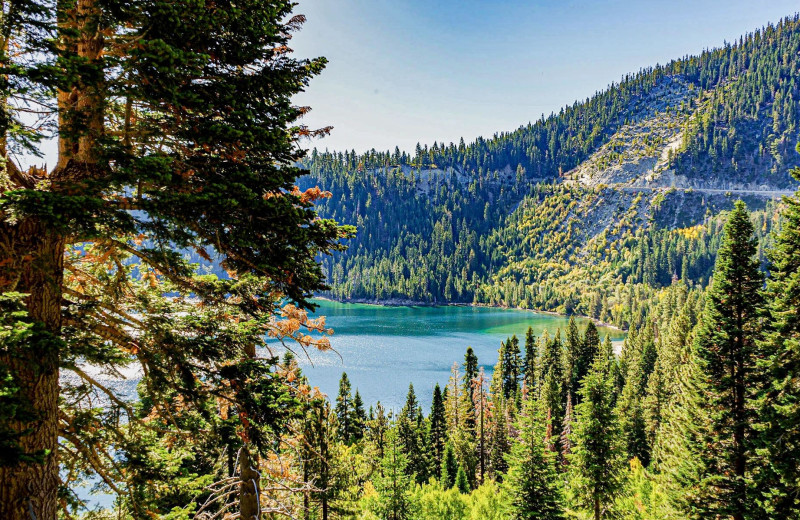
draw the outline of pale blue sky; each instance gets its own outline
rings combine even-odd
[[[413,150],[416,143],[457,142],[462,135],[468,142],[481,134],[487,138],[496,132],[511,130],[600,90],[627,73],[738,39],[741,35],[800,10],[797,0],[594,0],[300,0],[296,12],[307,15],[308,20],[291,45],[299,57],[326,56],[330,62],[327,68],[296,101],[314,109],[304,120],[309,127],[334,126],[332,135],[305,145],[338,150],[400,149]]]

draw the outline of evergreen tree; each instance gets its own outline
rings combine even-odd
[[[569,460],[573,489],[579,500],[580,505],[592,512],[592,517],[596,520],[610,516],[610,509],[621,490],[624,461],[620,444],[620,431],[613,405],[613,385],[608,373],[606,359],[598,355],[584,380],[581,390],[581,402],[577,404],[572,443],[572,453]]]
[[[343,463],[342,447],[337,444],[338,430],[336,417],[331,412],[330,406],[325,399],[316,399],[311,402],[304,422],[302,458],[303,480],[314,484],[314,489],[307,494],[310,501],[318,505],[320,519],[328,519],[332,513],[340,514],[350,512],[346,498],[346,492],[351,476]],[[312,511],[310,504],[305,504],[306,516]]]
[[[580,376],[579,371],[583,368],[578,366],[579,360],[583,352],[582,343],[582,339],[575,320],[574,316],[571,316],[568,325],[566,335],[566,341],[564,357],[564,366],[568,392],[575,393],[579,390]]]
[[[784,198],[783,226],[775,238],[775,243],[770,255],[771,264],[767,292],[769,303],[769,331],[763,342],[766,355],[766,378],[770,383],[760,408],[760,417],[765,425],[761,441],[769,461],[758,475],[758,491],[767,506],[766,514],[773,518],[789,518],[800,509],[800,469],[797,463],[800,457],[800,385],[797,378],[800,373],[800,192],[791,197]],[[792,170],[794,178],[800,180],[800,167]]]
[[[468,480],[467,475],[462,466],[458,464],[458,467],[455,482],[455,486],[458,491],[463,494],[468,494],[470,491],[470,484]]]
[[[537,350],[537,342],[532,327],[529,327],[526,332],[525,341],[525,353],[523,363],[523,379],[527,392],[532,395],[538,395],[537,359],[538,355]]]
[[[479,368],[478,359],[473,350],[472,347],[468,347],[465,355],[464,370],[464,393],[471,396],[472,390],[472,381],[477,377]]]
[[[545,438],[544,417],[540,407],[534,400],[528,400],[517,421],[517,428],[520,438],[512,444],[511,452],[506,456],[508,470],[504,483],[506,489],[511,498],[511,511],[513,519],[565,519],[565,506],[562,486],[557,469],[557,455],[547,448]]]
[[[442,461],[440,478],[443,488],[448,489],[454,487],[456,480],[457,472],[460,467],[456,458],[454,449],[452,443],[448,442],[446,445]]]
[[[383,405],[378,401],[374,418],[369,421],[367,431],[367,437],[371,446],[374,448],[377,460],[382,460],[385,454],[386,440],[389,428],[390,428],[389,419],[386,415]]]
[[[407,469],[408,461],[406,455],[403,453],[397,431],[390,429],[387,433],[385,454],[381,462],[381,470],[373,479],[373,483],[378,495],[371,508],[378,517],[385,520],[407,520],[415,517],[415,509],[411,494],[413,490],[414,482]]]
[[[652,449],[652,465],[656,473],[656,481],[664,491],[666,500],[664,516],[668,518],[708,518],[694,508],[693,503],[698,495],[699,483],[704,472],[706,448],[703,437],[709,426],[708,414],[702,409],[705,405],[702,392],[703,378],[697,363],[690,359],[676,367],[676,382],[674,394],[662,413],[663,417],[658,427]]]
[[[469,425],[474,424],[473,408],[470,394],[464,393],[461,379],[459,375],[458,367],[458,363],[454,363],[451,369],[451,374],[446,391],[445,408],[448,427],[448,437],[453,438],[458,432],[464,432],[473,435]]]
[[[365,429],[367,422],[367,416],[364,409],[364,403],[357,388],[353,401],[353,421],[354,441],[360,441],[364,436]]]
[[[579,354],[575,360],[574,371],[574,379],[579,387],[583,379],[587,374],[600,349],[600,336],[594,323],[590,321],[587,325],[583,335]],[[579,402],[582,394],[576,389],[577,402]]]
[[[519,341],[515,334],[506,341],[502,360],[503,394],[504,398],[510,402],[516,402],[519,393],[520,373],[521,362]]]
[[[627,382],[617,403],[617,414],[620,424],[620,431],[623,437],[623,444],[629,458],[637,457],[644,466],[648,466],[650,459],[650,447],[647,440],[646,426],[642,401],[645,391],[642,387],[641,364],[634,364],[631,368]]]
[[[495,401],[495,407],[493,415],[493,422],[491,430],[491,440],[490,459],[491,472],[497,482],[501,482],[508,467],[505,456],[511,450],[511,445],[508,435],[508,423],[507,412],[501,398]]]
[[[481,485],[485,481],[487,470],[488,446],[487,437],[490,418],[490,405],[486,385],[486,377],[482,366],[477,377],[473,380],[472,399],[474,407],[475,419],[475,435],[478,459],[478,467]]]
[[[335,412],[337,419],[340,439],[346,443],[352,443],[358,434],[355,419],[353,398],[351,392],[351,386],[347,374],[343,371],[339,384],[339,391],[336,400]]]
[[[560,425],[563,420],[566,397],[566,389],[563,365],[563,346],[559,330],[553,339],[546,342],[542,358],[541,369],[542,370],[540,399],[544,405],[545,415],[548,419],[548,427],[551,433],[560,431]],[[552,439],[554,445],[560,443],[557,437]]]
[[[324,195],[320,190],[293,190],[305,152],[299,145],[302,136],[316,133],[298,122],[306,110],[292,101],[324,67],[325,59],[294,59],[287,44],[304,19],[292,14],[293,2],[194,3],[165,1],[123,4],[86,0],[66,2],[27,0],[3,7],[0,50],[2,114],[0,121],[0,253],[4,330],[14,331],[0,352],[0,392],[12,402],[1,414],[0,518],[52,520],[59,514],[62,486],[59,464],[87,473],[119,490],[122,501],[134,466],[121,473],[119,465],[95,462],[147,458],[147,453],[130,453],[161,421],[156,415],[176,408],[162,399],[180,399],[185,413],[208,417],[206,422],[164,417],[177,438],[193,438],[208,449],[194,455],[216,461],[224,449],[242,450],[242,460],[267,456],[275,446],[271,439],[295,408],[286,397],[280,402],[274,361],[254,355],[270,335],[289,341],[304,338],[297,330],[309,323],[310,294],[327,289],[317,257],[341,249],[346,230],[316,215],[312,204]],[[95,365],[112,373],[122,366],[139,366],[153,415],[144,420],[130,409],[126,395],[103,385],[80,367]],[[14,161],[19,156],[41,157],[42,142],[53,142],[57,155],[49,168],[25,168]],[[213,263],[231,272],[231,276],[210,276],[197,269],[196,263]],[[213,411],[217,400],[229,402],[232,415],[223,420]],[[143,516],[158,514],[142,504],[128,504]],[[151,480],[154,486],[174,487],[175,483]],[[232,434],[219,435],[218,420]]]
[[[759,270],[752,224],[743,202],[738,200],[726,224],[715,267],[713,283],[708,290],[702,324],[695,341],[695,353],[706,382],[703,386],[710,426],[706,439],[707,472],[701,485],[703,491],[696,502],[696,507],[710,516],[719,515],[741,520],[755,513],[747,460],[753,456],[752,438],[753,394],[758,385],[756,367],[759,308],[763,277]]]
[[[406,402],[400,414],[397,424],[397,432],[402,450],[408,461],[406,469],[410,475],[414,475],[418,483],[423,483],[427,481],[428,477],[429,461],[427,460],[426,445],[423,435],[424,428],[421,423],[421,412],[412,383],[410,384]]]
[[[561,459],[563,464],[567,466],[572,449],[572,433],[574,417],[573,406],[571,394],[567,394],[567,404],[564,419],[562,425],[562,430],[560,439],[561,449]]]
[[[441,467],[442,459],[447,439],[447,421],[445,412],[445,408],[440,388],[437,382],[434,389],[432,405],[429,424],[430,423],[429,436],[433,459],[432,463],[435,469]]]
[[[473,348],[468,346],[465,357],[463,383],[463,390],[467,400],[471,403],[473,391],[473,381],[478,375],[478,361],[477,357],[474,353]],[[467,425],[470,430],[474,431],[475,427],[475,419],[474,414],[470,414],[466,419]]]

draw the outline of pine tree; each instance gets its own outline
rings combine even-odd
[[[353,401],[353,421],[354,441],[360,441],[364,436],[365,429],[367,422],[367,416],[364,409],[364,403],[357,388]]]
[[[578,363],[582,353],[582,339],[575,320],[571,315],[566,334],[566,341],[564,357],[564,366],[568,392],[575,393],[579,390],[580,376]]]
[[[504,487],[511,498],[511,511],[514,519],[561,519],[565,518],[563,489],[557,469],[557,455],[547,448],[545,438],[544,417],[540,406],[534,400],[528,400],[517,421],[517,429],[519,433],[519,439],[513,443],[510,453],[506,455],[508,470],[504,483]]]
[[[506,341],[503,351],[502,366],[503,396],[508,402],[516,402],[519,394],[520,372],[521,363],[519,339],[514,335]]]
[[[472,396],[475,418],[475,436],[477,448],[478,462],[478,467],[480,478],[480,485],[485,481],[487,470],[488,446],[487,437],[490,414],[490,405],[486,385],[487,380],[482,366],[477,376],[473,381]]]
[[[489,460],[491,468],[491,472],[497,482],[501,482],[508,467],[505,457],[512,447],[508,437],[508,422],[507,413],[503,400],[498,397],[494,403],[493,420],[491,431],[491,444]]]
[[[347,374],[343,371],[339,384],[339,391],[336,400],[335,412],[337,419],[340,439],[346,443],[350,443],[354,441],[357,434],[354,413],[354,405],[351,393],[351,386]]]
[[[275,447],[267,439],[285,423],[290,401],[272,402],[275,392],[259,392],[259,386],[278,388],[273,361],[254,355],[272,333],[288,341],[303,340],[298,328],[308,325],[309,295],[327,288],[316,256],[341,249],[346,232],[329,219],[318,219],[312,203],[325,195],[321,190],[293,191],[305,152],[298,144],[302,136],[315,133],[298,122],[306,110],[292,101],[324,67],[325,59],[297,60],[286,45],[304,18],[292,15],[293,3],[246,0],[235,5],[156,1],[145,4],[113,4],[92,0],[65,2],[27,0],[5,5],[0,23],[3,110],[0,119],[0,243],[0,277],[3,281],[3,318],[30,331],[3,342],[0,392],[16,402],[0,416],[1,451],[10,458],[0,469],[0,518],[52,520],[59,514],[60,463],[122,487],[134,476],[114,465],[90,464],[88,449],[101,460],[136,458],[147,453],[129,453],[161,420],[137,418],[117,390],[104,387],[80,367],[89,364],[113,371],[122,366],[143,366],[143,389],[155,415],[175,407],[162,399],[181,396],[183,409],[209,416],[217,397],[232,404],[226,426],[238,433],[220,437],[215,424],[175,420],[169,428],[182,424],[178,437],[194,437],[209,450],[195,455],[215,460],[225,448],[246,449],[254,460]],[[27,170],[14,162],[17,155],[38,155],[41,143],[52,139],[59,154],[49,171],[39,167]],[[231,276],[208,276],[198,270],[186,253],[212,264],[210,249]],[[105,402],[102,413],[85,413],[99,398]],[[26,121],[33,106],[49,114]],[[215,446],[198,437],[213,435],[219,443]],[[267,325],[273,317],[283,328]]]
[[[477,357],[474,353],[473,348],[468,346],[465,357],[463,383],[463,391],[468,401],[472,402],[472,396],[473,390],[472,386],[473,380],[478,376],[478,361]],[[466,419],[467,427],[474,432],[475,426],[475,419],[474,414],[470,414]]]
[[[478,359],[473,350],[472,347],[468,347],[465,355],[464,370],[464,393],[471,396],[472,388],[472,381],[477,377],[479,365],[478,364]]]
[[[414,482],[407,469],[408,461],[406,455],[402,452],[401,443],[396,430],[390,429],[387,435],[385,454],[381,462],[381,470],[373,479],[374,486],[378,494],[378,498],[372,505],[373,512],[380,518],[388,520],[406,520],[414,518],[415,510],[411,495],[413,490]]]
[[[448,442],[446,445],[441,466],[440,478],[442,485],[445,489],[450,489],[455,485],[458,468],[460,467],[456,459],[455,452],[452,443]]]
[[[314,489],[308,493],[308,498],[319,506],[319,518],[328,519],[331,513],[343,513],[349,510],[344,496],[351,477],[350,473],[342,463],[342,447],[337,444],[338,428],[336,416],[332,413],[328,402],[323,399],[317,399],[310,402],[303,429],[302,462],[304,482],[314,482]],[[306,503],[306,511],[310,511],[310,506]]]
[[[523,380],[527,392],[532,395],[538,395],[537,356],[537,342],[531,326],[526,330],[525,345],[525,352],[523,364]]]
[[[579,388],[583,379],[587,374],[596,356],[600,349],[600,336],[594,323],[590,321],[587,325],[583,335],[580,349],[580,353],[575,360],[575,371],[574,378]],[[576,388],[577,403],[579,402],[581,394]]]
[[[370,445],[374,448],[377,459],[382,460],[385,454],[386,439],[390,426],[389,419],[386,415],[383,405],[378,401],[376,405],[376,409],[374,417],[368,423],[367,435]]]
[[[400,414],[397,424],[397,432],[402,450],[408,461],[407,470],[410,475],[414,475],[418,483],[425,483],[428,478],[429,462],[426,457],[425,440],[422,434],[424,429],[421,423],[422,416],[412,383],[410,384],[406,402]]]
[[[641,365],[637,363],[632,366],[625,386],[617,403],[617,413],[620,423],[620,429],[628,458],[637,457],[645,467],[650,463],[650,447],[647,441],[646,426],[642,401],[645,393],[644,387],[642,389]]]
[[[712,285],[708,290],[702,324],[695,341],[695,353],[704,378],[705,409],[710,419],[710,429],[707,433],[706,446],[707,472],[702,483],[703,493],[697,498],[696,507],[710,515],[728,516],[736,520],[742,520],[753,512],[753,498],[749,489],[748,459],[753,456],[752,436],[753,394],[758,385],[756,369],[758,322],[763,276],[759,270],[752,224],[744,203],[738,200],[725,225],[723,237],[717,257]]]
[[[620,444],[620,434],[618,422],[613,405],[613,385],[607,369],[607,363],[603,356],[598,355],[583,383],[581,390],[581,402],[577,404],[572,443],[572,453],[569,460],[573,488],[582,506],[591,511],[594,519],[599,520],[610,515],[610,508],[621,490],[624,461]]]
[[[800,509],[800,469],[797,463],[800,458],[800,385],[797,378],[800,373],[800,192],[793,196],[784,198],[785,207],[782,212],[783,226],[775,238],[775,243],[770,255],[771,264],[767,290],[769,318],[769,329],[763,343],[766,356],[766,378],[770,383],[760,408],[759,415],[764,425],[764,432],[761,438],[761,444],[767,455],[769,463],[758,475],[757,490],[768,505],[766,514],[773,518],[789,518]],[[796,168],[791,171],[795,179],[800,179],[800,168]]]
[[[435,469],[441,467],[442,459],[447,439],[447,421],[445,412],[445,408],[440,388],[437,382],[434,390],[429,425],[430,423],[429,436],[433,459],[432,463]]]
[[[572,434],[574,415],[572,399],[571,394],[567,394],[567,404],[564,419],[562,423],[562,430],[560,439],[561,449],[561,459],[563,464],[567,466],[572,449]]]
[[[458,465],[458,467],[455,482],[455,486],[458,491],[463,494],[468,494],[470,491],[470,485],[466,473],[461,465]]]
[[[702,409],[705,405],[702,393],[703,378],[697,363],[690,359],[676,367],[676,382],[673,396],[670,400],[669,406],[665,406],[662,419],[658,427],[652,449],[652,463],[656,476],[656,481],[664,491],[666,501],[664,514],[668,518],[707,518],[691,504],[696,500],[701,477],[705,471],[706,449],[703,436],[709,427],[708,414]]]
[[[469,425],[474,424],[473,414],[474,412],[471,400],[471,394],[465,394],[463,390],[462,384],[458,369],[458,363],[454,363],[451,369],[451,374],[446,391],[445,408],[448,427],[448,437],[453,438],[458,432],[465,432],[472,436],[473,434]]]

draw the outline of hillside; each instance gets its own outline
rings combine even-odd
[[[320,206],[320,214],[359,227],[348,251],[323,260],[333,298],[375,301],[402,300],[432,303],[459,302],[487,303],[587,314],[625,325],[630,318],[625,293],[657,289],[677,277],[702,286],[708,282],[723,212],[738,198],[744,198],[762,224],[756,227],[764,238],[772,227],[776,204],[767,202],[795,188],[788,170],[800,161],[795,149],[800,121],[796,70],[800,70],[800,22],[796,16],[741,37],[736,43],[640,71],[588,99],[513,131],[470,143],[418,145],[414,156],[403,152],[321,153],[315,150],[306,165],[312,174],[303,181],[333,192],[333,197]]]

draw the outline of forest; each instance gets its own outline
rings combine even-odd
[[[799,16],[786,18],[721,47],[632,74],[592,97],[517,130],[467,144],[418,146],[416,152],[306,153],[305,143],[330,131],[306,127],[302,118],[311,108],[293,102],[326,67],[326,58],[295,58],[290,44],[306,20],[290,0],[180,1],[18,0],[0,6],[0,520],[525,519],[799,519],[800,509],[800,190],[779,200],[704,191],[699,181],[731,191],[728,181],[787,190],[797,186]],[[434,387],[431,410],[424,410],[412,385],[399,412],[362,400],[357,382],[342,374],[337,395],[324,396],[299,366],[305,352],[332,350],[326,319],[313,314],[316,294],[351,299],[476,303],[552,310],[573,316],[567,327],[551,335],[528,328],[502,341],[491,374],[470,348],[453,363],[448,384]],[[624,156],[618,133],[655,113],[674,118],[685,133],[666,164],[691,187],[586,184],[569,172],[591,157],[606,166]],[[574,314],[612,323],[629,331],[619,352],[591,321],[579,329]],[[270,348],[277,343],[289,351],[280,357]],[[650,135],[639,148],[656,146]]]
[[[604,146],[633,145],[636,137],[615,134],[622,128],[660,113],[662,124],[680,128],[682,139],[670,154],[668,168],[688,186],[713,187],[731,184],[785,189],[796,186],[788,172],[797,161],[796,144],[800,120],[797,71],[800,66],[800,20],[790,17],[741,37],[727,45],[630,74],[595,95],[513,131],[470,143],[418,145],[414,155],[399,151],[329,152],[312,151],[304,164],[312,174],[302,182],[329,190],[333,195],[318,206],[320,215],[355,225],[359,231],[345,251],[320,259],[331,287],[324,295],[346,301],[406,301],[426,303],[460,302],[499,305],[589,315],[626,328],[632,317],[621,310],[629,293],[650,292],[685,274],[692,283],[706,285],[713,265],[719,211],[731,209],[734,197],[716,196],[685,189],[631,192],[612,185],[570,183],[570,172]],[[764,208],[764,201],[745,196],[751,209],[763,211],[763,221],[774,221],[774,208]],[[602,231],[591,224],[607,210],[616,212]],[[648,261],[659,275],[643,277],[641,270]],[[657,139],[652,132],[640,137],[648,147]],[[588,289],[576,293],[576,281]],[[759,235],[769,235],[762,226],[756,227]],[[613,151],[603,160],[614,162]],[[636,257],[644,250],[650,259]]]

